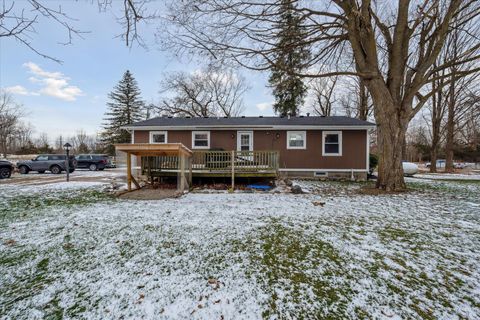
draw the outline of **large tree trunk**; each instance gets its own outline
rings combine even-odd
[[[448,109],[447,122],[446,145],[445,149],[446,153],[446,159],[445,172],[454,173],[454,165],[453,160],[454,156],[453,151],[454,140],[455,118],[455,82],[453,77],[450,85],[449,92],[449,98]],[[454,70],[452,72],[452,77],[456,76]]]
[[[377,122],[378,126],[377,135],[379,155],[378,177],[376,187],[388,191],[400,191],[406,189],[403,172],[402,159],[403,161],[403,148],[405,141],[405,137],[408,125],[408,122],[402,121],[398,121],[398,117],[388,117],[386,113],[382,113],[382,115],[376,115]]]
[[[437,94],[433,94],[432,99],[431,119],[432,125],[432,138],[430,156],[430,173],[437,173],[437,158],[440,139],[440,129],[442,118],[443,113],[441,111],[442,97],[442,93],[440,90]],[[432,89],[436,91],[437,85],[436,81],[432,81]]]
[[[358,119],[366,121],[368,117],[368,98],[367,89],[364,83],[363,79],[359,78],[359,102]]]
[[[437,151],[437,147],[432,147],[430,154],[430,172],[432,173],[436,173],[437,171],[436,163],[437,161],[437,156],[438,152]]]
[[[454,172],[454,167],[453,160],[454,156],[453,152],[454,136],[454,112],[450,110],[450,106],[449,106],[447,122],[446,144],[445,150],[446,152],[446,162],[445,171],[450,173]]]

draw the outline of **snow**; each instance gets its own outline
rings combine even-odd
[[[155,201],[114,200],[109,198],[70,205],[54,205],[30,209],[28,213],[14,207],[15,203],[0,201],[0,307],[6,318],[41,319],[59,313],[68,318],[104,319],[109,318],[139,319],[243,319],[317,317],[396,319],[429,317],[439,319],[477,319],[480,315],[480,211],[479,185],[471,183],[467,192],[461,195],[451,191],[466,185],[453,182],[413,180],[427,188],[408,193],[376,196],[358,194],[359,184],[346,183],[295,181],[309,194],[237,193],[191,193],[180,198]],[[84,190],[102,190],[104,182],[49,183],[40,189],[34,186],[0,185],[0,198],[12,200],[15,194],[30,193],[40,197],[53,191],[60,197],[67,194],[82,196]],[[312,205],[317,201],[326,202],[323,206]]]
[[[461,174],[431,173],[426,173],[424,174],[416,174],[415,173],[414,178],[429,179],[450,180],[476,180],[480,181],[480,174]]]

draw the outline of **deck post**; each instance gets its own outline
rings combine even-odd
[[[190,157],[188,162],[189,166],[189,188],[192,188],[193,186],[193,174],[192,169],[193,157]]]
[[[182,154],[179,155],[180,159],[180,165],[179,163],[180,171],[180,184],[179,189],[183,192],[185,189],[185,156]]]
[[[130,152],[127,152],[127,177],[128,191],[131,191],[132,178],[131,167],[131,156]]]
[[[148,174],[151,185],[153,186],[153,178],[151,168],[151,158],[152,157],[148,156],[146,158],[148,165]]]
[[[234,170],[235,164],[235,152],[233,149],[231,152],[231,188],[233,192],[235,184],[234,186],[235,168]]]

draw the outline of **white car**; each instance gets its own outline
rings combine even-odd
[[[407,176],[412,176],[417,173],[418,173],[418,167],[415,163],[409,162],[405,162],[405,160],[402,164],[403,166],[404,175]]]

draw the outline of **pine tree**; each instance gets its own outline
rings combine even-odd
[[[111,101],[107,103],[108,110],[105,114],[105,119],[104,130],[102,134],[102,140],[106,147],[108,152],[113,153],[113,145],[117,143],[129,143],[131,140],[131,135],[128,131],[121,128],[121,127],[144,119],[143,113],[144,105],[144,101],[140,98],[141,92],[136,81],[128,69],[108,97]]]
[[[293,74],[302,71],[304,62],[309,59],[310,53],[308,46],[299,46],[298,44],[305,40],[305,32],[302,27],[302,22],[300,17],[295,11],[295,5],[293,0],[283,0],[280,9],[280,19],[277,23],[278,32],[277,37],[275,65],[272,70],[269,80],[270,85],[273,89],[273,93],[275,98],[274,111],[278,114],[284,116],[288,115],[295,116],[298,114],[299,108],[304,102],[304,98],[307,92],[307,88],[300,77]]]

